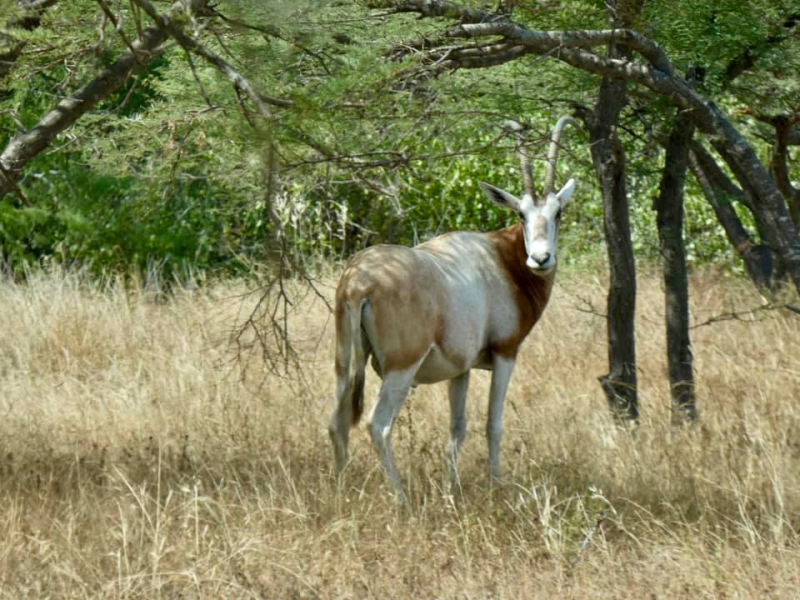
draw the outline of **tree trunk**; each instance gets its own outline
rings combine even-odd
[[[636,292],[635,266],[630,231],[629,211],[625,177],[625,153],[615,131],[619,115],[625,100],[625,82],[604,78],[601,83],[597,105],[589,121],[592,157],[602,192],[604,215],[604,229],[609,263],[610,279],[607,301],[607,321],[609,373],[598,378],[615,417],[621,420],[638,418],[637,384],[634,323]]]
[[[793,229],[793,224],[784,199],[778,191],[787,223],[782,223],[761,200],[758,189],[753,185],[752,176],[738,162],[726,146],[716,139],[712,144],[718,153],[728,165],[742,189],[746,203],[754,218],[761,239],[772,251],[772,268],[770,284],[770,289],[774,290],[779,283],[786,278],[787,272],[793,279],[792,268],[792,254],[780,249],[784,239],[783,228],[790,234],[789,228]],[[800,242],[800,238],[795,230],[794,235]]]
[[[773,148],[773,155],[771,163],[771,167],[774,174],[777,186],[785,198],[795,227],[800,229],[800,191],[794,187],[791,181],[788,165],[788,148],[790,135],[798,117],[779,117],[772,121],[776,134],[776,139]]]
[[[786,202],[769,173],[759,161],[753,149],[733,126],[726,120],[719,124],[718,131],[723,137],[713,145],[729,166],[745,192],[750,191],[752,195],[750,205],[762,236],[779,257],[782,266],[790,276],[796,289],[800,292],[800,238],[788,210]]]
[[[631,236],[627,193],[624,149],[617,136],[616,131],[620,113],[626,101],[626,81],[604,77],[600,85],[597,103],[588,124],[590,133],[592,158],[602,192],[604,215],[604,230],[609,263],[610,279],[607,300],[607,326],[609,373],[598,378],[614,415],[620,421],[637,420],[639,415],[638,407],[635,338],[636,275]],[[619,0],[607,3],[615,26],[628,26],[641,9],[642,0]],[[609,58],[630,58],[630,49],[611,43],[607,46]]]
[[[722,226],[726,236],[742,260],[747,274],[760,293],[769,294],[772,290],[773,252],[769,247],[754,242],[738,217],[731,201],[732,195],[742,194],[734,185],[732,192],[726,185],[718,183],[720,174],[726,183],[732,185],[723,172],[716,174],[710,171],[720,169],[698,143],[693,143],[689,158],[689,165],[707,200],[711,205],[719,222]],[[709,158],[712,164],[708,164]]]
[[[665,162],[659,193],[654,202],[656,212],[665,287],[667,354],[672,406],[672,424],[681,424],[687,420],[692,421],[696,418],[696,404],[692,354],[689,331],[688,281],[683,233],[683,196],[690,142],[695,128],[684,114],[679,113],[667,142]]]

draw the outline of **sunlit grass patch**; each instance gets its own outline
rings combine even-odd
[[[167,301],[114,283],[100,287],[69,274],[41,274],[25,285],[4,285],[0,295],[0,597],[439,597],[791,597],[800,584],[797,530],[800,513],[800,320],[779,310],[692,330],[701,422],[685,430],[671,428],[663,335],[663,298],[657,276],[641,278],[637,327],[642,423],[633,433],[614,427],[596,378],[605,372],[605,324],[585,307],[604,305],[603,282],[584,276],[562,276],[547,312],[523,348],[507,399],[502,450],[503,482],[492,487],[488,482],[484,434],[489,375],[476,372],[470,390],[467,433],[457,486],[446,486],[447,387],[423,385],[412,392],[396,426],[394,445],[411,506],[399,508],[390,495],[363,426],[353,432],[353,458],[340,489],[335,484],[326,425],[333,406],[332,328],[323,302],[304,295],[290,316],[305,370],[304,381],[287,381],[266,372],[257,353],[235,362],[229,334],[241,319],[244,284],[228,281],[201,290],[177,290]],[[693,320],[698,323],[727,310],[755,306],[760,302],[744,283],[707,274],[693,278]],[[366,388],[370,404],[377,394],[378,379],[370,372]]]

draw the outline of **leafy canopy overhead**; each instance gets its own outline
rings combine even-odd
[[[414,78],[415,52],[397,53],[396,48],[439,35],[452,23],[368,8],[368,3],[250,1],[217,3],[212,15],[184,25],[203,45],[229,61],[264,93],[287,104],[272,108],[277,118],[268,125],[213,67],[170,41],[160,56],[58,138],[55,146],[32,161],[18,184],[28,203],[10,195],[0,202],[1,252],[13,261],[58,257],[66,261],[90,261],[100,268],[144,265],[153,260],[171,268],[234,267],[265,256],[265,240],[272,234],[268,210],[275,210],[300,251],[347,253],[372,240],[410,242],[452,228],[490,228],[502,225],[507,217],[484,202],[475,183],[480,179],[514,190],[520,185],[513,139],[503,132],[502,123],[511,117],[527,124],[536,177],[543,177],[545,140],[557,117],[594,104],[597,78],[546,57],[529,56],[497,67],[441,73],[436,79]],[[799,1],[682,1],[645,3],[636,28],[657,41],[680,70],[692,65],[704,68],[703,90],[757,133],[748,113],[797,111],[798,29],[791,24]],[[41,25],[29,31],[15,27],[0,42],[0,52],[18,42],[26,44],[0,88],[0,140],[4,145],[21,128],[31,128],[58,99],[81,86],[114,61],[150,19],[127,3],[109,4],[124,38],[95,1],[59,2],[41,14]],[[656,252],[648,199],[657,185],[660,151],[656,142],[669,107],[650,93],[638,89],[622,116],[635,200],[634,233],[639,251]],[[567,214],[566,243],[590,252],[600,239],[599,204],[585,138],[570,134],[559,167],[559,177],[576,176],[581,182],[579,205]],[[560,2],[515,2],[514,18],[534,30],[607,28],[608,14],[604,1],[576,0]],[[690,226],[697,241],[693,256],[707,258],[724,249],[724,242],[700,196],[690,200]],[[266,195],[265,139],[276,147],[281,187],[273,207]],[[19,15],[19,2],[3,0],[4,15]]]

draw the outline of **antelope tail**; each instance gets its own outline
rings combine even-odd
[[[351,408],[351,423],[354,427],[359,422],[363,412],[366,362],[368,358],[368,347],[365,348],[366,336],[362,329],[362,313],[367,301],[363,300],[356,306],[347,306],[345,313],[346,322],[342,328],[342,333],[345,339],[338,346],[340,355],[337,359],[348,379],[347,392],[350,396]]]

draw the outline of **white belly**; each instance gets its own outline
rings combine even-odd
[[[493,370],[489,351],[484,351],[462,362],[456,363],[446,357],[439,347],[434,345],[415,374],[414,379],[414,384],[430,384],[452,379],[471,369]]]

